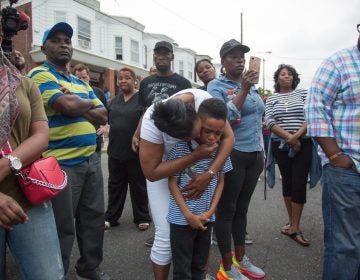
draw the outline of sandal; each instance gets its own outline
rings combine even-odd
[[[281,233],[285,235],[289,235],[289,233],[288,232],[291,226],[290,223],[287,223],[286,225],[281,228]]]
[[[288,236],[299,244],[306,247],[310,245],[310,242],[304,237],[302,232],[295,232],[291,234],[288,233]]]
[[[150,224],[146,222],[144,223],[139,223],[137,226],[139,230],[144,231],[148,229],[150,225]]]

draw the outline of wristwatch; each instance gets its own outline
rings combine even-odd
[[[207,172],[210,174],[211,179],[215,176],[215,172],[213,170],[209,169],[208,170]]]
[[[8,155],[3,156],[8,159],[10,164],[10,168],[15,174],[20,172],[21,168],[22,168],[22,164],[21,160],[17,157],[10,154],[6,154]]]

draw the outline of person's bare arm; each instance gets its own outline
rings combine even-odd
[[[84,115],[84,114],[90,110],[95,108],[94,104],[93,103],[90,99],[84,99],[74,94],[65,94],[60,96],[55,99],[52,105],[53,109],[65,115],[72,117],[76,117]]]
[[[224,130],[223,137],[220,143],[220,145],[215,158],[208,169],[215,173],[221,170],[226,160],[230,155],[235,143],[235,140],[232,128],[228,122],[226,122],[226,126]],[[211,179],[211,175],[208,171],[195,176],[184,189],[188,193],[186,197],[191,199],[192,198],[197,198],[201,196],[201,195],[209,184]]]
[[[94,108],[89,110],[82,115],[84,117],[90,122],[95,125],[104,125],[107,123],[108,119],[107,109],[104,107],[100,108]]]
[[[138,152],[140,139],[141,124],[142,122],[143,116],[143,114],[139,120],[137,127],[133,135],[132,140],[132,149],[134,152]]]
[[[241,88],[239,93],[234,97],[233,102],[235,106],[236,106],[238,110],[241,110],[242,107],[251,88],[251,87],[253,84],[251,81],[258,77],[258,73],[256,71],[250,70],[246,72],[245,72],[242,78],[241,84]]]
[[[277,124],[276,124],[272,126],[270,130],[275,134],[286,141],[291,137],[291,134],[285,130],[280,126]]]
[[[177,159],[163,162],[162,159],[164,152],[164,144],[156,144],[143,139],[141,139],[140,144],[139,153],[142,170],[146,178],[151,181],[156,181],[170,176],[174,174],[179,171],[183,170],[192,164],[199,159],[203,158],[210,155],[214,152],[218,145],[214,146],[201,145],[191,153],[187,155]]]
[[[283,139],[288,143],[297,151],[299,151],[301,148],[301,142],[292,134],[283,129],[282,127],[276,124],[271,127],[271,132],[272,132],[278,136]]]
[[[316,140],[328,158],[340,152],[341,152],[340,148],[337,143],[335,139],[336,138],[328,137],[316,137]],[[355,170],[355,164],[352,160],[348,155],[342,153],[335,157],[334,159],[330,160],[330,164],[334,166],[342,168],[349,169],[351,168]]]
[[[11,230],[13,226],[14,226],[20,223],[26,223],[29,219],[25,212],[23,210],[17,202],[9,196],[6,195],[0,192],[0,227],[2,227],[7,230]]]
[[[290,137],[286,139],[287,143],[288,143],[293,146],[295,145],[297,141],[301,138],[301,136],[305,134],[307,129],[307,124],[305,121],[300,128],[293,134],[290,134]]]
[[[39,158],[43,151],[45,151],[48,145],[49,135],[49,129],[46,121],[37,121],[30,124],[30,136],[15,149],[13,150],[12,154],[20,159],[24,167],[25,166]],[[18,203],[10,197],[4,194],[0,193],[0,226],[10,230],[15,224],[27,222],[28,218],[27,216]],[[9,162],[9,160],[5,158],[0,158],[0,183],[11,173]]]
[[[220,199],[224,188],[224,175],[222,172],[219,176],[219,180],[215,190],[209,210],[205,212],[203,218],[206,219],[210,219],[210,218],[215,212]]]

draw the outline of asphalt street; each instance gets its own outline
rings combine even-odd
[[[248,232],[254,240],[254,244],[246,246],[246,253],[253,263],[262,268],[266,273],[266,279],[283,280],[316,280],[321,279],[322,267],[323,239],[323,231],[321,211],[321,186],[319,185],[307,192],[307,202],[304,208],[301,228],[304,234],[311,242],[310,247],[303,247],[288,237],[280,233],[281,227],[287,223],[287,216],[281,193],[281,183],[278,172],[275,189],[267,190],[267,199],[264,201],[264,181],[259,181],[251,202],[248,214]],[[139,231],[132,220],[131,202],[128,196],[124,212],[120,220],[120,226],[112,228],[105,232],[104,245],[104,256],[101,268],[109,274],[113,280],[142,280],[153,279],[151,264],[149,257],[151,250],[144,245],[145,240],[153,235],[153,224],[148,231]],[[210,272],[215,275],[219,266],[219,254],[217,246],[212,245],[211,254]],[[7,279],[11,280],[20,279],[16,266],[10,254],[8,254]],[[71,280],[76,279],[74,267],[78,254],[76,243],[73,250],[72,262],[67,279]],[[104,177],[105,197],[107,203],[107,155],[103,152],[102,165]]]

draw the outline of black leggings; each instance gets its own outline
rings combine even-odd
[[[263,169],[263,152],[240,152],[234,149],[231,154],[231,161],[233,166],[233,170],[225,174],[224,190],[218,205],[216,216],[215,230],[220,251],[222,255],[231,252],[231,234],[235,245],[241,245],[245,244],[245,239],[247,220],[247,213],[250,200],[256,186],[259,177]]]
[[[292,158],[288,157],[288,152],[280,150],[278,147],[280,143],[279,141],[272,141],[271,146],[272,152],[275,158],[279,168],[282,178],[283,197],[291,197],[291,201],[297,203],[302,204],[306,203],[306,188],[309,170],[310,169],[312,148],[312,143],[310,139],[301,139],[301,150]]]

